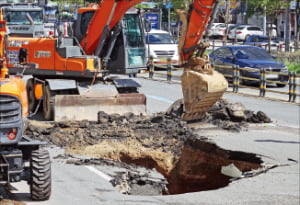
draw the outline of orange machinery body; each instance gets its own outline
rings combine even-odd
[[[17,37],[7,37],[7,46],[6,50],[7,58],[7,66],[11,73],[23,72],[24,68],[24,74],[27,74],[39,76],[45,76],[45,78],[53,77],[57,78],[57,77],[61,76],[65,78],[72,77],[91,77],[96,70],[93,65],[94,60],[98,59],[93,56],[83,56],[70,57],[66,58],[61,56],[57,51],[56,44],[58,39],[52,38],[39,38]],[[28,64],[20,64],[19,59],[19,53],[21,48],[27,49],[27,60]]]
[[[10,69],[10,72],[22,71],[24,66],[18,63],[18,55],[20,48],[26,48],[28,52],[27,62],[30,62],[31,67],[26,68],[25,74],[52,76],[63,76],[67,78],[72,76],[77,77],[93,76],[95,69],[91,65],[94,59],[89,62],[88,58],[77,57],[65,58],[59,55],[56,49],[57,38],[39,38],[17,37],[7,37],[7,64]],[[92,19],[89,24],[87,32],[81,42],[81,45],[87,54],[89,55],[93,54],[98,44],[104,28],[107,24],[111,30],[120,20],[129,8],[143,1],[141,0],[133,0],[129,1],[101,1]],[[190,48],[198,44],[206,29],[206,26],[209,20],[208,16],[211,14],[213,5],[216,0],[195,0],[194,2],[193,11],[190,16],[188,22],[188,27],[184,43],[183,50]],[[189,52],[185,53],[181,51],[181,58],[185,61],[193,55],[194,50],[191,49]],[[83,8],[78,11],[83,12],[87,10],[92,10],[96,8]]]
[[[3,57],[4,51],[3,47],[4,43],[3,41],[6,31],[6,26],[5,22],[1,21],[0,22],[0,56],[2,63],[1,61],[0,74],[0,95],[6,95],[13,96],[19,99],[20,103],[22,107],[22,118],[24,118],[28,116],[28,101],[26,87],[24,82],[21,78],[17,76],[13,77],[9,77],[8,73],[8,69],[5,62],[3,62]]]
[[[17,77],[7,78],[8,77],[4,78],[3,77],[2,75],[0,78],[0,95],[7,95],[14,96],[19,99],[22,106],[22,117],[24,118],[28,116],[28,105],[27,96],[26,87],[23,80],[21,78]]]

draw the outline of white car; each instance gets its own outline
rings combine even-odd
[[[240,25],[230,31],[229,31],[228,35],[228,39],[235,39],[244,41],[248,36],[253,35],[263,35],[263,30],[260,28],[256,26],[250,25]]]
[[[168,58],[170,58],[172,66],[173,65],[178,65],[179,58],[178,51],[178,45],[174,40],[172,36],[169,32],[161,30],[151,29],[151,31],[147,33],[146,33],[145,37],[146,45],[146,56],[148,59],[148,56],[152,56],[154,60],[154,64],[159,65],[166,65],[167,63]]]
[[[216,25],[214,29],[212,30],[211,35],[212,37],[217,38],[221,38],[225,36],[226,32],[226,24],[222,23],[223,24]],[[227,27],[228,31],[229,30],[234,26],[236,25],[234,24],[228,24]]]
[[[220,25],[226,25],[223,23],[214,23],[210,26],[212,27],[207,31],[207,36],[209,37],[213,37],[214,32],[216,27]]]

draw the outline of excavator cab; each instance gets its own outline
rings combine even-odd
[[[126,12],[120,22],[113,27],[110,31],[104,31],[104,35],[108,36],[109,40],[101,45],[103,49],[99,52],[99,57],[103,60],[104,68],[109,70],[109,73],[116,74],[134,74],[138,73],[140,69],[142,69],[146,67],[145,53],[146,49],[145,48],[143,23],[139,14],[139,10],[133,8]],[[97,12],[98,8],[97,6],[91,6],[89,7],[79,8],[78,11],[77,19],[74,23],[74,35],[81,43],[85,35],[94,16],[95,12]],[[96,49],[91,52],[96,53]],[[82,44],[83,48],[86,45]]]
[[[129,74],[133,73],[138,73],[140,69],[146,68],[146,56],[145,50],[146,52],[145,44],[143,36],[144,36],[143,31],[142,24],[140,17],[140,15],[134,10],[126,13],[121,21],[121,27],[122,29],[117,39],[111,54],[110,60],[108,64],[108,68],[111,73]]]

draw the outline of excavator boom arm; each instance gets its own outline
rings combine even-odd
[[[179,10],[180,17],[184,24],[183,28],[181,32],[181,41],[179,44],[179,49],[181,61],[184,62],[188,60],[194,53],[198,48],[199,42],[206,31],[209,22],[219,0],[194,0],[194,1],[190,9],[188,14],[182,14]],[[186,15],[186,17],[181,16]]]

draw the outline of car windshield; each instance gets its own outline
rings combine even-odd
[[[171,35],[167,34],[157,33],[152,33],[154,34],[150,34],[146,35],[146,43],[151,44],[173,44],[175,43]]]
[[[231,30],[237,27],[236,25],[229,25],[228,28],[228,30]]]
[[[237,48],[233,49],[234,56],[238,59],[258,60],[272,60],[272,56],[271,56],[264,50],[259,48],[253,47],[247,47],[245,48]]]
[[[235,28],[237,29],[235,30],[242,30],[246,27],[244,26],[239,26]]]
[[[224,24],[220,24],[215,26],[217,27],[215,28],[225,28],[227,26]]]

